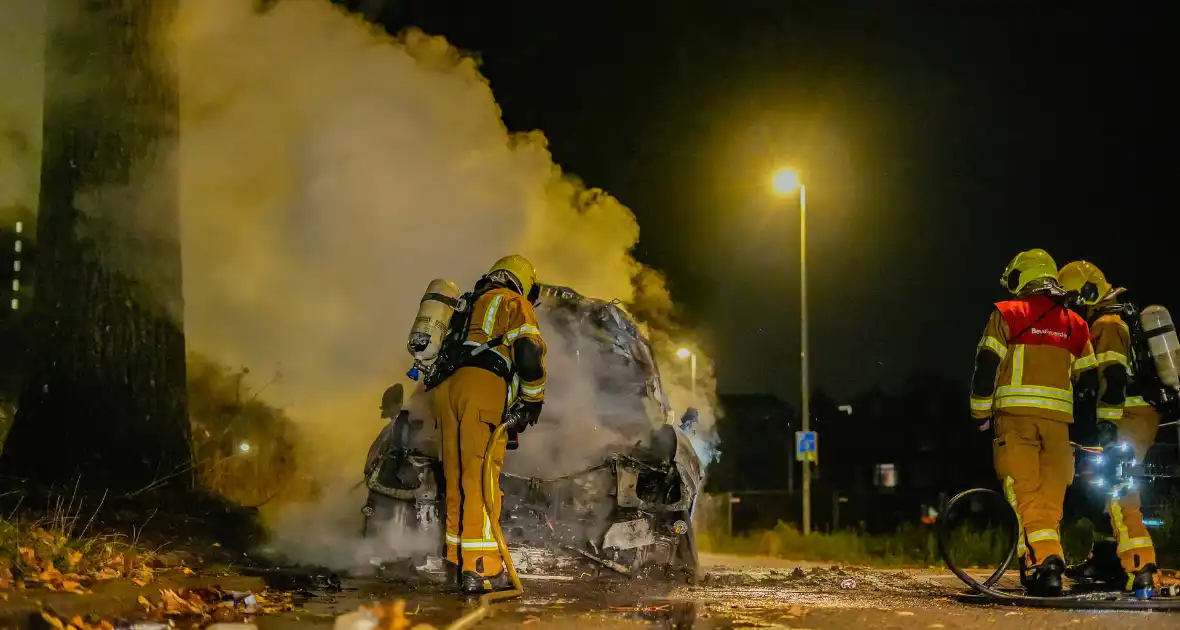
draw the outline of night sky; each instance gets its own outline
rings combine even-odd
[[[793,401],[798,394],[798,201],[771,195],[768,177],[779,164],[800,167],[808,186],[808,243],[813,383],[840,398],[879,384],[891,388],[919,369],[969,381],[974,347],[993,301],[1005,297],[997,282],[1007,261],[1021,249],[1044,247],[1062,264],[1082,256],[1096,263],[1137,302],[1158,301],[1180,310],[1171,196],[1176,170],[1176,51],[1165,2],[1150,10],[1107,3],[1063,3],[1060,9],[1004,9],[1005,3],[799,2],[784,0],[470,3],[436,0],[390,0],[376,13],[391,30],[414,24],[478,54],[511,130],[542,129],[558,164],[620,198],[637,215],[642,231],[637,257],[666,273],[686,323],[700,331],[717,365],[721,393],[771,391]]]

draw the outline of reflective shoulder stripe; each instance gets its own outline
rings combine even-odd
[[[1124,415],[1124,411],[1122,407],[1107,407],[1099,406],[1097,410],[1097,418],[1103,420],[1120,420]]]
[[[1129,368],[1129,361],[1126,355],[1122,353],[1113,351],[1107,351],[1096,355],[1096,360],[1098,365],[1102,365],[1116,363]]]
[[[540,336],[540,330],[535,326],[526,324],[505,333],[505,339],[507,342],[511,342],[522,336]]]
[[[1094,367],[1098,363],[1097,359],[1093,353],[1090,353],[1085,356],[1074,359],[1072,365],[1072,370],[1075,372],[1082,371]]]
[[[977,352],[985,348],[990,350],[1000,357],[1001,360],[1005,358],[1007,354],[1007,349],[1000,341],[993,337],[989,336],[986,336],[982,338],[977,346]]]
[[[502,299],[502,295],[497,295],[492,297],[482,320],[481,328],[486,335],[490,338],[494,331],[495,322]]]

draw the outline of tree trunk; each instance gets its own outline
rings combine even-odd
[[[177,88],[159,28],[172,19],[178,0],[48,0],[51,31],[47,40],[42,181],[37,227],[38,254],[33,263],[36,282],[26,383],[0,466],[4,474],[29,480],[36,488],[72,486],[76,480],[89,490],[131,493],[166,477],[182,488],[191,484],[181,300],[178,202],[176,166],[160,170],[156,162],[178,141]],[[141,214],[150,205],[152,238],[119,239],[111,235],[139,233]]]

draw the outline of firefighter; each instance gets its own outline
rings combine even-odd
[[[1153,443],[1160,423],[1160,416],[1144,397],[1133,370],[1131,329],[1125,317],[1133,317],[1120,304],[1119,297],[1124,288],[1113,288],[1099,268],[1087,261],[1077,261],[1064,266],[1060,272],[1060,284],[1085,306],[1097,359],[1098,377],[1097,413],[1099,444],[1106,447],[1124,441],[1130,444],[1137,460],[1142,461]],[[1069,569],[1065,575],[1079,581],[1108,583],[1132,591],[1154,587],[1156,555],[1151,537],[1143,523],[1139,492],[1131,489],[1123,496],[1102,498],[1089,496],[1094,525],[1094,540],[1090,554],[1086,561]],[[1104,508],[1110,515],[1104,518]]]
[[[1073,451],[1069,438],[1069,426],[1073,419],[1073,380],[1096,364],[1087,323],[1067,307],[1067,295],[1058,283],[1056,264],[1045,250],[1035,249],[1019,253],[1008,265],[1000,282],[1014,298],[995,304],[977,349],[970,401],[971,413],[980,432],[994,426],[993,457],[1007,499],[1016,512],[1021,533],[1018,542],[1022,582],[1030,594],[1038,596],[1060,596],[1065,565],[1059,530],[1065,493],[1074,475]]]
[[[539,330],[534,305],[540,292],[534,267],[528,260],[515,254],[498,260],[475,287],[476,296],[463,346],[471,351],[465,353],[458,369],[435,389],[432,405],[440,427],[446,498],[446,556],[466,593],[475,594],[511,587],[491,527],[492,519],[499,520],[502,496],[497,490],[491,515],[484,508],[482,477],[483,462],[494,430],[504,419],[508,410],[515,410],[521,420],[516,424],[518,433],[538,421],[544,399],[546,377],[545,360],[546,347]],[[508,440],[504,439],[492,449],[496,488]]]

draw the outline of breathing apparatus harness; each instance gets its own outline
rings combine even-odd
[[[1134,383],[1140,396],[1162,415],[1174,419],[1180,409],[1180,400],[1172,390],[1164,385],[1159,376],[1156,365],[1152,358],[1148,344],[1150,336],[1143,328],[1140,309],[1132,302],[1119,302],[1096,309],[1090,322],[1091,326],[1098,318],[1107,315],[1116,315],[1127,325],[1130,335],[1129,362],[1132,373],[1128,375],[1129,381]]]
[[[475,304],[486,293],[497,288],[506,288],[519,292],[519,287],[515,286],[511,279],[490,274],[480,279],[473,290],[454,299],[438,294],[429,294],[425,297],[443,302],[454,310],[436,360],[432,365],[424,368],[414,367],[408,375],[415,381],[420,373],[424,373],[423,383],[425,391],[431,391],[463,367],[476,367],[489,371],[503,379],[510,389],[516,371],[499,353],[492,351],[505,343],[505,335],[500,335],[474,347],[466,343]],[[504,424],[508,425],[508,450],[514,450],[519,447],[518,437],[521,421],[523,402],[519,399],[511,406],[505,405]],[[539,300],[539,286],[534,285],[526,298],[535,306]]]

